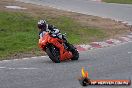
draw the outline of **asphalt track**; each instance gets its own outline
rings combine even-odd
[[[84,67],[89,73],[90,78],[93,79],[131,79],[132,77],[132,46],[131,48],[132,42],[128,42],[130,43],[123,44],[116,46],[115,46],[104,48],[82,52],[80,53],[80,57],[78,61],[70,61],[57,64],[51,62],[48,57],[27,59],[18,60],[2,61],[0,63],[0,88],[82,88],[78,81],[78,79],[81,75],[81,68]],[[111,86],[107,87],[108,86],[91,86],[87,88],[111,88]],[[132,88],[132,86],[124,87],[126,86],[120,87],[122,86],[112,86],[112,88]]]
[[[41,5],[48,6],[59,9],[64,10],[75,12],[81,13],[89,15],[99,16],[101,17],[110,18],[114,20],[123,21],[124,21],[129,24],[132,24],[132,5],[124,4],[126,5],[122,4],[111,4],[99,2],[97,2],[90,0],[16,0],[19,1],[30,3],[37,4]]]
[[[0,88],[82,88],[78,81],[78,77],[81,76],[81,68],[84,67],[89,73],[90,78],[93,79],[131,79],[132,77],[132,42],[128,42],[130,43],[126,43],[114,46],[98,49],[82,52],[80,52],[80,57],[78,61],[70,61],[57,64],[51,62],[47,56],[43,57],[34,58],[30,59],[14,60],[0,61]],[[106,87],[108,86],[91,86],[87,88],[132,88],[132,86],[124,87],[126,86],[112,86]],[[70,0],[72,5],[70,6],[74,6],[72,2],[75,0]],[[83,2],[87,2],[94,3],[96,2],[91,2],[86,0]],[[80,5],[78,5],[77,9],[81,9]],[[96,5],[92,7],[97,9]],[[129,16],[124,13],[125,17],[126,17]],[[125,7],[130,6],[128,5],[124,5]],[[57,0],[53,0],[51,1],[59,1]],[[61,0],[60,0],[60,2],[65,2]],[[80,2],[80,0],[75,1]],[[94,11],[92,13],[96,14]],[[48,0],[49,3],[51,0]],[[112,13],[110,14],[114,14],[116,13]],[[108,10],[105,8],[104,8],[104,9]],[[128,19],[131,20],[131,19],[132,18]],[[67,1],[69,0],[64,0]],[[109,7],[112,8],[114,7]]]

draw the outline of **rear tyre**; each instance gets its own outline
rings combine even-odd
[[[51,44],[49,44],[46,48],[46,52],[51,60],[56,63],[60,63],[60,58],[59,55],[60,57],[59,50],[60,49],[58,49],[54,46]]]
[[[72,50],[74,51],[71,51],[73,55],[73,59],[72,57],[71,60],[78,60],[79,56],[79,54],[77,50]]]
[[[77,50],[72,44],[68,43],[67,44],[70,52],[71,51],[73,55],[73,59],[72,57],[71,60],[78,60],[79,56],[79,54]]]

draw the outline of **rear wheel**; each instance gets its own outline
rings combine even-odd
[[[60,56],[59,49],[57,49],[54,45],[50,44],[46,47],[46,52],[51,60],[56,63],[60,63]]]
[[[72,57],[71,60],[78,60],[79,56],[79,54],[77,50],[72,44],[68,43],[67,43],[69,51],[71,51],[73,55],[73,59]]]
[[[73,59],[72,57],[71,60],[78,60],[79,56],[79,54],[77,50],[72,50],[74,51],[71,51],[73,55]]]
[[[78,60],[79,56],[79,54],[77,50],[74,50],[73,52],[72,50],[73,58],[70,59],[72,60]]]

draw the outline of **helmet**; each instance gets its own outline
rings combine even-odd
[[[46,30],[46,21],[44,20],[39,20],[38,23],[38,28],[42,30]]]

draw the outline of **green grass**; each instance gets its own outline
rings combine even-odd
[[[35,50],[36,50],[37,54],[39,53],[38,44],[38,35],[37,26],[36,24],[38,20],[38,18],[36,18],[32,17],[28,14],[17,12],[0,12],[0,57],[1,59],[6,57],[10,56],[15,53],[21,53],[30,51]],[[60,28],[61,32],[65,33],[66,31],[68,38],[68,39],[71,43],[76,44],[83,43],[87,43],[94,40],[102,39],[106,36],[104,32],[98,29],[85,27],[82,26],[78,23],[74,21],[71,18],[63,16],[54,19],[50,18],[47,18],[48,22],[53,24]]]
[[[132,0],[104,0],[102,1],[110,3],[114,3],[127,4],[132,4]]]
[[[0,58],[5,57],[18,52],[22,52],[29,51],[34,48],[38,48],[36,47],[37,45],[37,37],[36,22],[37,20],[33,18],[23,14],[19,13],[14,13],[0,12]]]
[[[49,19],[49,22],[55,24],[60,29],[62,33],[67,33],[68,40],[72,43],[74,44],[87,43],[95,40],[93,39],[96,39],[97,40],[105,38],[107,36],[101,29],[86,27],[81,26],[81,25],[74,20],[68,17],[66,17],[62,16],[62,17],[57,18],[57,20],[55,20]]]

